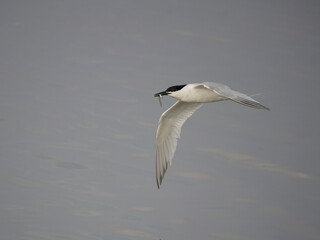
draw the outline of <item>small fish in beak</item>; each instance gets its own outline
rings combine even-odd
[[[161,101],[163,97],[160,93],[158,98],[161,108],[162,106],[162,101]]]
[[[157,97],[158,97],[159,102],[161,107],[162,107],[162,101],[161,101],[163,97],[163,95],[167,95],[167,94],[164,90],[164,92],[157,93],[152,96]]]

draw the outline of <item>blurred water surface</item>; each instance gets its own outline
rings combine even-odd
[[[318,1],[144,1],[18,1],[0,2],[0,224],[1,239],[95,239],[99,240],[154,239],[221,239],[225,240],[258,239],[318,239],[320,218],[319,163],[318,150],[319,122],[320,28],[320,5]],[[256,94],[255,99],[271,108],[270,112],[250,109],[231,102],[223,102],[205,105],[185,124],[173,163],[166,175],[159,191],[156,186],[154,172],[154,152],[156,126],[161,113],[173,103],[174,99],[164,98],[162,109],[152,95],[173,85],[204,81],[220,82],[248,94]]]

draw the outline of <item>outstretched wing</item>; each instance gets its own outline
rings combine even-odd
[[[177,146],[177,141],[180,136],[181,128],[184,123],[202,104],[200,103],[190,103],[178,101],[163,113],[158,123],[158,126],[156,136],[156,179],[158,188],[159,188],[165,173],[168,167],[171,163]]]
[[[236,102],[246,106],[258,109],[263,109],[270,110],[270,109],[264,106],[257,101],[250,97],[242,93],[235,91],[231,89],[227,86],[222,84],[210,82],[205,82],[201,84],[206,88],[214,91],[219,95]]]

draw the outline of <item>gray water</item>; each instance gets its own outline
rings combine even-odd
[[[285,239],[298,240],[319,239],[320,207],[319,115],[320,35],[320,1],[150,1],[146,0],[138,1],[15,1],[0,2],[0,235],[0,239],[28,240],[85,239],[101,240],[162,239],[178,240],[195,239],[250,240]],[[159,117],[175,100],[168,97],[163,99],[163,109],[152,95],[173,85],[205,81],[219,82],[250,95],[272,110],[266,111],[251,109],[232,102],[222,102],[204,105],[184,126],[172,166],[168,170],[159,191],[156,186],[154,168],[155,134]]]

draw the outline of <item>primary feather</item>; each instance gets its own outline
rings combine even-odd
[[[177,141],[180,136],[181,128],[184,123],[202,104],[200,103],[190,103],[178,101],[163,113],[159,121],[156,136],[156,176],[157,184],[158,188],[159,188],[163,178],[169,164],[171,164],[177,144]]]

